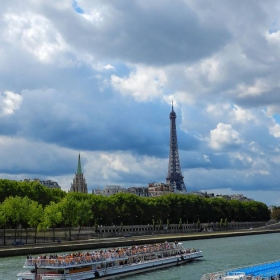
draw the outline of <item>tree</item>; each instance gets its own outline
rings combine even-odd
[[[44,212],[43,220],[41,225],[39,227],[45,229],[49,227],[53,229],[53,241],[55,241],[55,228],[62,220],[62,215],[58,204],[56,204],[53,202],[52,202],[47,206],[45,207]]]
[[[69,240],[72,240],[72,235],[71,228],[77,225],[78,225],[78,204],[76,199],[75,198],[75,194],[73,193],[69,193],[66,197],[65,196],[59,204],[59,208],[61,213],[62,219],[65,225],[68,226]]]
[[[18,182],[9,180],[7,179],[0,179],[0,201],[1,203],[4,202],[5,199],[9,197],[13,197],[18,195]]]
[[[22,212],[21,205],[21,199],[19,196],[11,197],[11,196],[7,198],[3,201],[2,208],[4,212],[8,222],[14,229],[14,241],[16,241],[17,233],[17,229],[20,223],[21,219]]]
[[[21,205],[20,218],[21,232],[23,227],[25,231],[25,243],[29,242],[28,241],[28,236],[27,231],[29,224],[29,220],[31,212],[30,206],[33,201],[26,196],[22,198],[21,199]],[[21,235],[22,237],[22,232]]]
[[[43,221],[43,217],[44,211],[42,205],[38,204],[38,202],[36,201],[32,201],[29,206],[30,211],[29,212],[29,217],[28,222],[29,226],[34,228],[34,241],[36,244],[37,231],[39,230],[39,226],[42,221]]]
[[[280,220],[280,209],[276,209],[272,211],[271,216],[272,219],[277,221],[278,223]]]
[[[77,224],[79,225],[78,240],[79,238],[82,225],[83,226],[88,225],[91,220],[93,217],[92,211],[91,209],[91,205],[89,201],[90,200],[84,199],[80,201],[77,201]]]
[[[3,228],[3,235],[4,241],[4,245],[6,245],[6,228],[7,218],[3,208],[3,206],[4,205],[0,204],[0,228]]]

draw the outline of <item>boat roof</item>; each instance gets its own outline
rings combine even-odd
[[[230,276],[230,273],[234,273],[238,272],[242,273],[242,271],[245,275],[256,276],[265,277],[269,277],[278,276],[280,273],[280,261],[274,261],[276,262],[260,264],[249,267],[241,268],[234,270],[232,270],[229,274]]]
[[[255,277],[260,277],[265,279],[269,279],[275,277],[279,277],[280,275],[280,260],[276,261],[258,264],[253,265],[234,269],[217,272],[206,274],[202,276],[201,280],[210,279],[206,277],[210,276],[209,275],[217,277],[219,276],[223,276],[222,280],[223,279],[235,279],[234,277],[238,275],[250,276]],[[218,278],[212,278],[215,279],[220,279]]]

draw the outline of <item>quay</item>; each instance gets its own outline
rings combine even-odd
[[[153,235],[133,236],[129,237],[95,238],[83,240],[68,241],[64,241],[60,243],[55,242],[41,243],[35,243],[18,246],[9,245],[9,246],[0,246],[0,257],[5,257],[18,256],[49,253],[84,250],[98,249],[103,248],[146,244],[147,243],[154,243],[168,241],[170,242],[175,241],[185,241],[205,239],[220,238],[264,234],[279,233],[280,229],[274,229],[260,228],[258,229],[250,229],[230,231],[208,232],[200,232],[168,234]]]

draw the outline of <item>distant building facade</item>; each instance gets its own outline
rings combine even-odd
[[[128,190],[125,188],[118,185],[108,185],[103,188],[105,189],[99,189],[92,190],[92,193],[97,195],[110,196],[119,193],[128,193]]]
[[[78,159],[78,163],[77,170],[74,177],[73,182],[71,185],[70,191],[68,192],[75,192],[88,193],[88,190],[86,180],[84,177],[82,170],[81,163],[80,155],[79,153]]]
[[[246,201],[253,201],[255,200],[246,197],[242,194],[234,194],[232,195],[216,195],[215,198],[222,198],[227,200],[231,200]]]
[[[137,196],[146,197],[150,196],[149,192],[147,187],[132,187],[128,188],[128,191],[129,193],[137,195]]]
[[[49,188],[54,188],[61,189],[61,187],[59,185],[56,181],[48,180],[41,180],[37,178],[32,179],[34,180],[30,179],[25,179],[22,181],[27,182],[39,182],[40,184]]]
[[[92,194],[107,196],[109,196],[120,193],[125,193],[134,194],[138,196],[145,197],[151,196],[150,195],[147,187],[131,187],[127,188],[117,185],[108,185],[101,189],[96,189],[92,190]]]
[[[149,183],[148,190],[149,196],[153,197],[162,196],[162,195],[174,193],[174,191],[172,187],[168,184],[160,183]]]

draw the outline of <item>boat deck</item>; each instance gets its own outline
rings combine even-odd
[[[277,280],[280,276],[280,261],[275,261],[277,262],[261,264],[250,267],[245,268],[241,269],[234,270],[232,271],[233,273],[238,272],[244,272],[246,276],[247,275],[254,276],[259,276],[263,278],[274,277],[278,277]]]
[[[248,279],[255,280],[260,279],[265,280],[269,279],[269,280],[273,279],[277,280],[280,279],[280,260],[279,260],[271,262],[265,263],[244,267],[228,270],[211,273],[205,274],[202,276],[201,280],[232,279],[234,279],[229,277],[229,276],[245,274],[245,278],[242,279]]]

